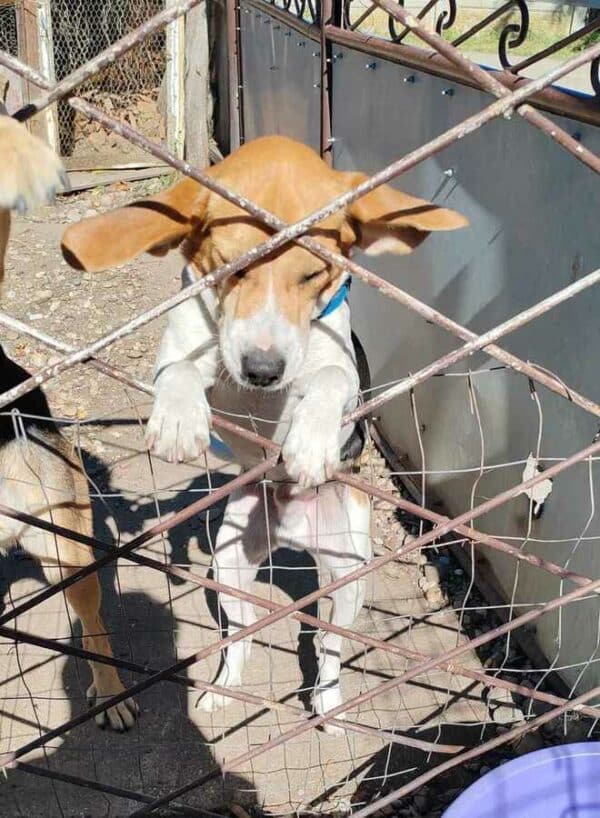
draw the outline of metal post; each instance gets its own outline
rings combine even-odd
[[[327,39],[326,26],[331,24],[333,9],[333,0],[321,0],[319,26],[320,24],[320,98],[321,102],[320,123],[320,152],[322,157],[328,164],[332,165],[331,98],[330,91],[331,69],[331,45]]]
[[[240,18],[238,0],[226,0],[226,16],[227,38],[229,112],[230,130],[229,134],[230,142],[230,151],[236,150],[243,141],[242,108],[241,65]]]

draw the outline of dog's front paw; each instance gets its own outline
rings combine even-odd
[[[0,186],[0,208],[11,210],[15,209],[22,213],[38,205],[52,202],[59,189],[68,189],[68,180],[58,156],[39,138],[30,134],[25,126],[8,116],[0,116],[0,178],[3,182]]]
[[[149,449],[158,456],[170,462],[181,462],[195,459],[208,449],[210,444],[211,413],[203,389],[191,383],[186,385],[186,389],[167,389],[163,388],[158,391],[147,427],[146,440]]]
[[[127,698],[95,716],[95,723],[103,730],[107,725],[117,732],[124,732],[130,729],[136,721],[138,717],[139,711],[137,704],[132,698]],[[97,704],[101,704],[109,698],[121,692],[124,688],[121,684],[119,689],[114,689],[110,691],[103,691],[99,693],[94,682],[88,689],[86,694],[89,705],[93,706]]]
[[[318,412],[314,411],[314,406],[303,400],[295,410],[290,428],[282,449],[282,457],[289,476],[305,489],[319,485],[332,477],[340,463],[340,418],[325,415],[322,410]]]

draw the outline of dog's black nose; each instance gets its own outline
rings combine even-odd
[[[265,351],[256,349],[242,357],[241,364],[242,375],[252,386],[265,387],[275,384],[281,379],[285,368],[285,361],[273,347]]]

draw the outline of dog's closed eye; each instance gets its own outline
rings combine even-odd
[[[300,283],[307,283],[316,279],[324,274],[327,270],[320,270],[303,276]]]

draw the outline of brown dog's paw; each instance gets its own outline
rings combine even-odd
[[[125,732],[131,728],[137,720],[139,713],[139,709],[135,701],[131,698],[127,698],[95,716],[95,723],[102,729],[108,726],[117,732]],[[89,705],[92,706],[102,703],[112,696],[120,692],[124,689],[121,684],[119,690],[115,689],[100,696],[94,683],[88,689],[86,694]]]
[[[68,189],[68,179],[58,156],[39,138],[30,134],[25,126],[8,116],[0,116],[0,209],[17,210],[21,213],[41,204],[52,203],[59,189]]]

